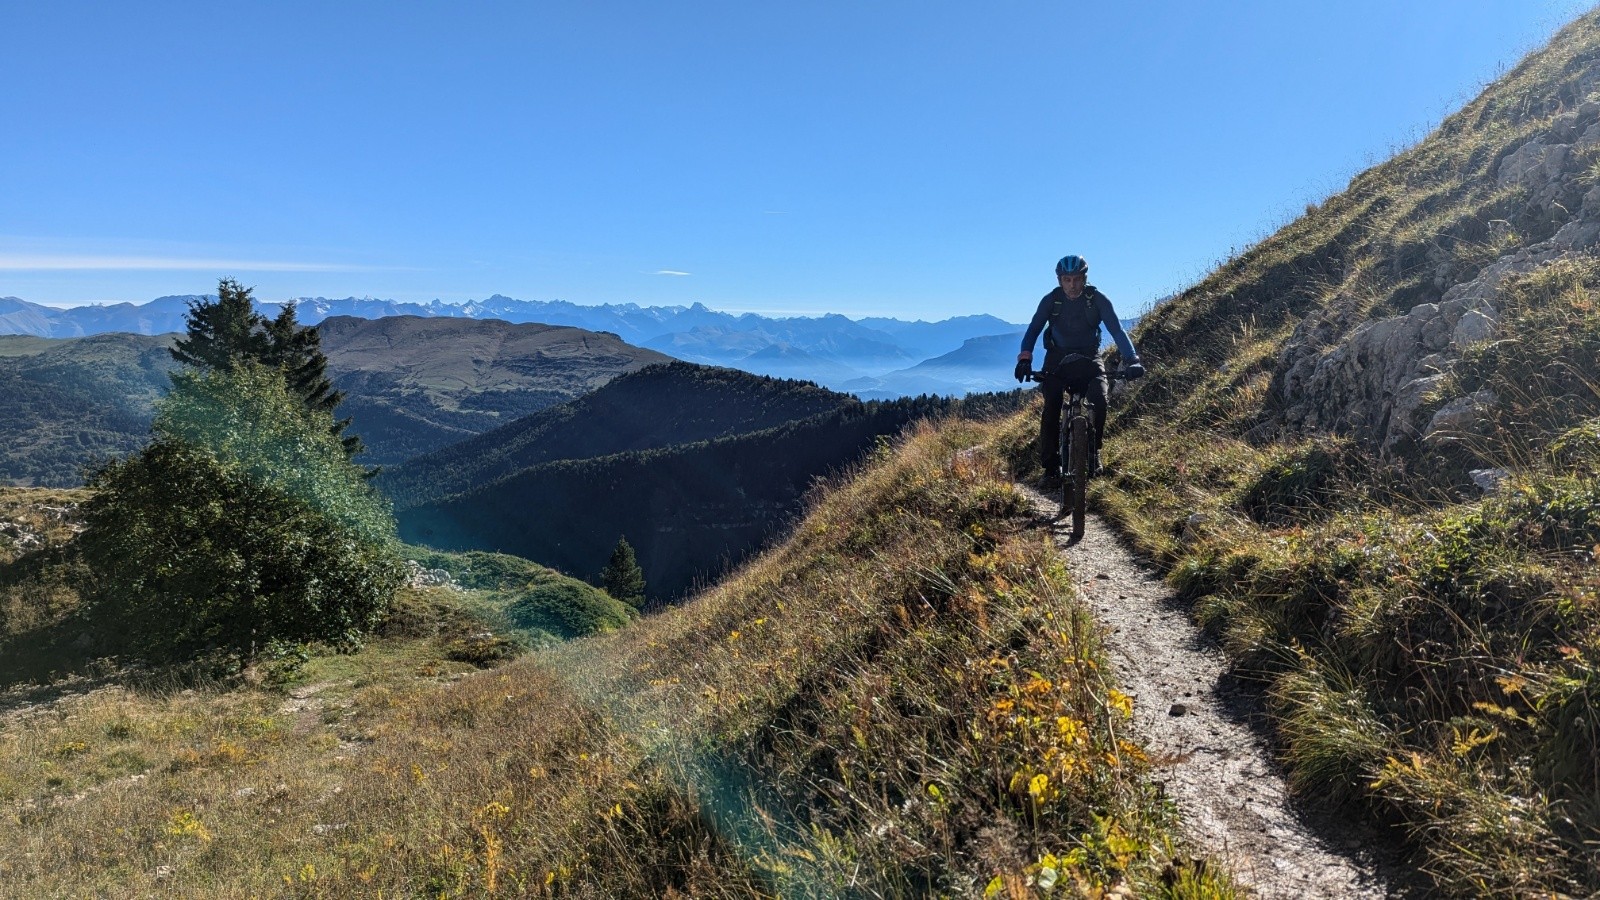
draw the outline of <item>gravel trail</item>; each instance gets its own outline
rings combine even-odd
[[[1109,656],[1124,690],[1135,698],[1135,725],[1155,765],[1155,775],[1183,813],[1196,844],[1222,857],[1255,895],[1264,898],[1373,898],[1391,896],[1372,848],[1383,843],[1366,829],[1353,825],[1333,826],[1334,837],[1308,825],[1311,815],[1296,806],[1267,744],[1248,723],[1258,701],[1230,681],[1222,651],[1195,626],[1168,586],[1126,548],[1105,521],[1091,514],[1083,540],[1072,544],[1068,520],[1055,521],[1051,527],[1080,589],[1103,628]],[[1053,519],[1059,505],[1025,486],[1042,518]]]

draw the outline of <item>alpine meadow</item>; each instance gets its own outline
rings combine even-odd
[[[1088,482],[1091,534],[1068,537],[1039,458],[1040,391],[995,389],[971,370],[1011,374],[1019,326],[986,315],[910,323],[887,319],[733,317],[704,308],[528,304],[496,295],[480,309],[358,301],[264,304],[235,279],[183,302],[181,334],[72,333],[91,317],[20,306],[0,343],[5,486],[0,488],[0,894],[7,897],[424,898],[542,897],[905,898],[1598,897],[1600,883],[1600,8],[1582,15],[1417,141],[1140,315],[1128,332],[1150,374],[1113,385],[1101,473]],[[1279,786],[1296,841],[1227,832],[1184,792],[1197,771],[1216,802],[1248,807],[1252,778]],[[1127,658],[1186,674],[1179,651],[1215,658],[1218,673],[1173,699],[1136,684]],[[1144,614],[1105,619],[1146,578],[1185,636],[1159,646]],[[1173,724],[1217,714],[1250,738],[1172,745]],[[1127,564],[1082,555],[1095,540],[1131,551]]]

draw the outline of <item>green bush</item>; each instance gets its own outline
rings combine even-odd
[[[598,589],[581,582],[553,574],[547,581],[532,584],[517,594],[507,607],[505,612],[517,628],[542,630],[563,638],[569,638],[620,627],[630,620],[628,608]]]
[[[329,413],[311,410],[290,392],[280,371],[247,364],[232,370],[176,375],[174,391],[159,404],[152,442],[138,455],[103,467],[91,477],[97,495],[84,506],[83,552],[90,571],[85,592],[89,613],[106,632],[129,642],[136,656],[178,656],[208,647],[251,653],[272,641],[323,641],[349,648],[376,623],[405,574],[396,550],[392,513],[348,460]]]
[[[521,557],[485,551],[445,552],[408,545],[406,553],[424,569],[442,569],[448,572],[457,584],[469,589],[492,591],[511,589],[547,575],[550,569]]]
[[[463,587],[488,592],[490,605],[499,610],[509,626],[537,635],[542,633],[564,639],[622,627],[635,617],[635,612],[603,591],[526,559],[512,555],[480,551],[460,553],[434,551],[410,546],[407,551],[422,567],[444,569]]]
[[[447,646],[446,657],[454,661],[465,662],[480,668],[491,668],[515,658],[524,650],[517,642],[485,632],[481,632],[453,640]]]
[[[1564,469],[1579,475],[1595,476],[1600,475],[1600,419],[1592,419],[1566,432],[1553,442],[1550,449],[1553,461]]]

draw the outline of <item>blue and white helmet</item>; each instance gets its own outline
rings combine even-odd
[[[1060,259],[1056,265],[1056,272],[1058,276],[1077,274],[1087,275],[1088,268],[1087,261],[1081,256],[1069,254]]]

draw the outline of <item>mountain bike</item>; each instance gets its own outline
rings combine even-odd
[[[1058,452],[1062,463],[1061,484],[1061,514],[1071,513],[1073,539],[1081,538],[1085,530],[1087,480],[1093,475],[1095,453],[1087,394],[1067,387],[1063,393]],[[1069,354],[1057,363],[1057,367],[1092,359],[1080,354]],[[1038,383],[1056,375],[1042,371],[1034,371],[1030,377]],[[1126,379],[1126,374],[1120,370],[1106,373],[1107,382]]]

